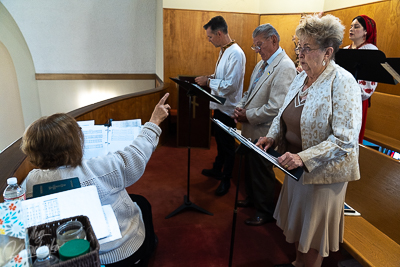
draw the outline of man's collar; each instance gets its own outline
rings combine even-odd
[[[232,41],[225,45],[221,47],[221,49],[224,53],[224,51],[235,43],[235,40],[232,40]]]
[[[280,46],[275,52],[267,61],[268,65],[270,65],[273,61],[283,50]]]

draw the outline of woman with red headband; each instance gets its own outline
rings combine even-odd
[[[376,46],[376,34],[377,36],[376,24],[374,20],[365,15],[360,15],[353,19],[350,29],[350,34],[349,38],[352,42],[352,44],[344,48],[346,49],[362,49],[379,50]],[[376,82],[371,81],[357,80],[361,88],[362,104],[362,126],[360,132],[359,139],[359,143],[362,143],[365,131],[366,120],[368,107],[370,106],[370,98],[377,86]]]

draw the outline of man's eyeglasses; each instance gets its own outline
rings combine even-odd
[[[301,53],[304,54],[309,54],[311,51],[321,49],[319,48],[311,49],[310,47],[306,47],[302,48],[303,47],[298,47],[294,49],[296,54],[297,54],[297,55]]]
[[[265,41],[263,42],[259,45],[254,46],[256,45],[251,46],[251,49],[255,51],[260,50],[261,50],[261,47]]]

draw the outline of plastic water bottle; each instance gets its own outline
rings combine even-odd
[[[4,200],[5,202],[9,201],[20,200],[25,200],[26,198],[25,194],[25,190],[18,185],[17,182],[17,178],[13,177],[12,178],[8,178],[7,181],[8,186],[6,188],[3,194]]]
[[[33,267],[37,267],[50,266],[58,263],[59,261],[57,257],[51,254],[50,255],[49,248],[46,246],[41,246],[36,250],[36,254],[37,258],[34,263],[33,266]]]

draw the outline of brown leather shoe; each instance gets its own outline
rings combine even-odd
[[[274,218],[271,216],[257,216],[250,218],[246,220],[245,219],[245,224],[251,226],[260,226],[274,221]]]
[[[237,202],[237,206],[240,207],[250,207],[254,206],[254,203],[248,198],[244,199],[246,200],[238,200]]]

